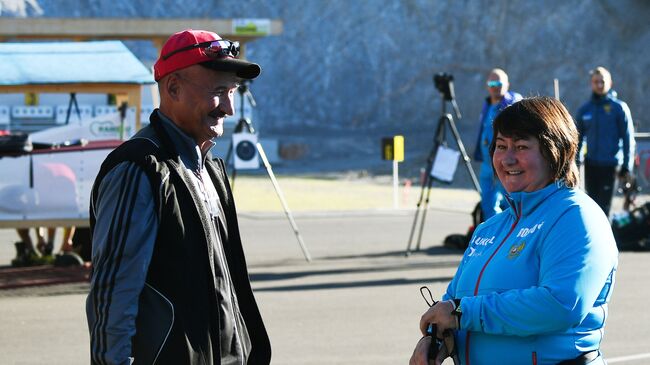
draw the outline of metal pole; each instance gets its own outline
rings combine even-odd
[[[424,179],[421,190],[419,199],[416,206],[416,210],[408,241],[407,243],[407,247],[405,252],[405,256],[409,257],[414,234],[416,229],[417,224],[421,206],[424,196],[425,186],[427,185],[430,178],[428,175],[430,171],[427,167],[427,171],[425,174]]]
[[[266,156],[261,144],[258,142],[256,145],[257,149],[265,167],[274,187],[283,207],[284,211],[287,216],[289,220],[295,235],[301,248],[306,260],[311,263],[311,257],[305,245],[299,232],[296,224],[285,200],[282,192],[278,184],[273,172],[270,164]]]
[[[430,176],[429,181],[427,188],[427,193],[424,207],[422,216],[421,217],[421,221],[419,229],[418,239],[417,241],[415,250],[418,251],[420,250],[422,236],[427,214],[430,198],[430,194],[433,180]]]
[[[405,256],[409,256],[411,247],[419,216],[420,216],[420,211],[425,194],[425,189],[429,186],[429,190],[427,193],[427,200],[424,209],[428,209],[428,202],[432,180],[431,173],[437,152],[439,146],[444,137],[444,120],[439,119],[434,138],[433,145],[428,158],[427,159],[427,164],[421,190],[419,199],[417,203],[416,212],[409,236]],[[420,226],[420,233],[423,228]],[[421,224],[425,223],[423,219]],[[426,216],[426,213],[422,214]],[[421,233],[419,235],[421,239]],[[419,241],[417,245],[419,247]]]
[[[466,151],[463,143],[459,133],[456,127],[451,114],[446,114],[445,117],[449,124],[453,134],[455,138],[460,152],[462,156],[467,168],[475,188],[480,195],[481,191],[480,185],[471,165],[471,160],[468,155]]]
[[[399,208],[398,195],[398,162],[397,160],[393,160],[393,206],[394,210]]]

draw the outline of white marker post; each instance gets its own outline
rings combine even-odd
[[[392,160],[393,172],[393,209],[399,209],[399,186],[398,167],[398,163],[404,160],[404,137],[400,135],[397,136],[382,138],[382,160]]]
[[[393,208],[396,209],[400,208],[399,207],[398,192],[399,187],[398,170],[398,162],[397,160],[393,160]]]

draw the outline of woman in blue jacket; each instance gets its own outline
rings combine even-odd
[[[579,175],[575,161],[578,141],[578,135],[570,114],[559,101],[545,96],[521,100],[506,109],[494,120],[494,139],[490,151],[495,172],[507,193],[509,208],[480,225],[475,231],[458,269],[441,301],[428,309],[421,318],[420,328],[424,335],[428,323],[436,323],[439,339],[445,330],[453,330],[458,358],[461,364],[605,364],[599,350],[616,271],[618,253],[607,217],[594,201],[577,188]],[[410,364],[426,364],[431,337],[424,336],[417,345]],[[436,363],[440,363],[448,354],[443,345]]]

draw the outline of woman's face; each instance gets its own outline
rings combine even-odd
[[[541,152],[539,140],[535,137],[519,138],[510,138],[498,133],[495,143],[495,149],[493,157],[493,165],[498,177],[506,191],[510,193],[523,191],[530,192],[541,189],[548,185],[552,180],[552,174],[549,162],[544,158]]]

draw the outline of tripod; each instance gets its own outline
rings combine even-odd
[[[252,120],[245,117],[245,97],[253,108],[256,107],[256,103],[248,86],[249,80],[243,80],[237,90],[240,96],[240,117],[232,133],[241,133],[245,131],[251,134],[255,134],[255,130],[252,125]],[[230,159],[234,148],[232,140],[231,140],[225,160],[226,163],[230,163]],[[233,190],[237,172],[233,159],[233,166],[231,186]],[[261,144],[259,148],[261,150]]]
[[[278,196],[284,211],[288,219],[305,258],[309,262],[311,262],[311,257],[304,243],[278,183],[272,170],[272,168],[267,158],[262,145],[258,142],[255,146],[266,169],[267,173]],[[240,133],[244,132],[254,134],[255,132],[251,119],[245,117],[245,98],[248,100],[251,107],[256,107],[256,103],[247,85],[251,81],[244,80],[238,88],[238,92],[240,96],[240,117],[233,133]],[[225,161],[228,164],[235,148],[231,139]],[[237,171],[235,167],[233,155],[233,168],[231,185],[233,190]]]
[[[460,120],[460,114],[453,93],[453,85],[450,79],[446,81],[451,85],[446,88],[442,88],[438,87],[438,80],[436,80],[436,86],[440,89],[442,96],[442,117],[439,119],[434,138],[433,146],[427,159],[427,164],[420,194],[417,204],[416,211],[405,253],[405,256],[409,256],[413,239],[424,198],[424,205],[419,226],[419,231],[415,251],[420,249],[421,240],[428,207],[433,179],[431,175],[438,149],[442,145],[446,146],[446,126],[449,125],[458,147],[476,190],[480,193],[480,187],[476,176],[472,168],[470,159],[467,154],[451,114],[446,113],[446,101],[451,102]]]

